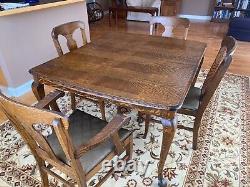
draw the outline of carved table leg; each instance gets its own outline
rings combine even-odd
[[[170,147],[175,134],[176,126],[176,121],[174,118],[171,120],[164,120],[163,125],[163,133],[162,144],[161,148],[160,159],[158,169],[158,185],[161,187],[166,187],[167,185],[167,183],[165,179],[164,181],[163,174],[163,170],[166,159],[169,152]]]
[[[34,81],[32,84],[32,90],[37,100],[39,101],[45,97],[45,94],[44,85],[38,82]]]

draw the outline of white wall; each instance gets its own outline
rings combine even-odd
[[[86,28],[86,33],[88,41],[90,41],[90,37],[86,7],[86,2],[77,2],[79,3],[70,4],[62,6],[40,10],[32,12],[0,17],[0,23],[1,27],[0,32],[0,64],[8,84],[9,88],[15,88],[31,80],[32,76],[28,72],[29,69],[35,66],[57,57],[57,53],[53,44],[51,37],[52,28],[56,26],[67,22],[79,20],[84,21]],[[80,35],[76,36],[78,44],[80,40]]]
[[[215,2],[214,0],[182,0],[181,9],[181,13],[179,14],[190,15],[207,16],[211,16],[212,14]]]

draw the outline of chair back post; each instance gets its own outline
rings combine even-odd
[[[73,33],[78,29],[80,29],[83,43],[84,46],[87,42],[85,31],[85,27],[83,22],[79,21],[73,21],[75,22],[71,22],[60,25],[53,28],[51,35],[55,46],[57,51],[58,55],[61,56],[63,55],[63,51],[61,47],[60,43],[58,39],[59,35],[60,35],[66,38],[67,42],[67,46],[70,52],[78,48],[77,45],[76,41],[73,38]]]
[[[154,29],[154,24],[151,24],[150,22],[150,35],[153,35],[153,32],[157,30]]]
[[[162,36],[168,37],[172,37],[173,33],[173,29],[178,26],[180,25],[184,27],[185,29],[183,39],[186,40],[187,38],[188,33],[190,25],[190,21],[186,18],[169,17],[163,16],[152,16],[150,20],[150,35],[153,35],[153,31],[154,27],[155,24],[159,24],[163,25],[165,30],[164,31],[162,34]]]
[[[190,26],[190,22],[189,19],[185,18],[178,18],[178,22],[177,25],[181,25],[185,28],[184,35],[184,40],[188,39],[187,38]]]
[[[204,94],[208,88],[209,85],[212,84],[212,80],[214,76],[215,76],[217,71],[218,71],[220,66],[224,67],[223,66],[223,64],[227,64],[228,63],[223,63],[223,60],[227,59],[228,57],[232,57],[236,49],[236,41],[233,37],[229,36],[229,37],[227,36],[223,38],[221,45],[221,47],[216,57],[214,62],[211,67],[204,82],[202,89],[202,93]],[[227,71],[227,69],[229,67],[225,67]],[[231,61],[230,62],[231,64]]]
[[[226,47],[227,49],[227,56],[230,56],[228,55],[232,56],[234,53],[236,49],[236,42],[235,38],[234,38],[231,36],[225,36],[222,41],[221,46],[222,47]]]
[[[220,50],[220,51],[217,56],[215,61],[210,69],[210,70],[206,78],[202,88],[202,98],[200,106],[198,110],[198,112],[199,112],[203,113],[205,110],[215,92],[219,85],[226,72],[230,65],[232,61],[232,56],[227,56],[227,51],[226,47],[222,47]]]

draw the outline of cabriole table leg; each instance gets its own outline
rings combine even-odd
[[[167,186],[167,182],[163,177],[163,170],[166,159],[169,152],[172,141],[174,137],[177,125],[176,119],[174,118],[169,120],[166,119],[162,120],[163,130],[162,146],[161,147],[160,159],[158,169],[158,185],[161,187],[165,187]]]

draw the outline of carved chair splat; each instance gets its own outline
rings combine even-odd
[[[150,20],[150,35],[153,35],[154,32],[156,32],[154,25],[159,24],[163,25],[165,30],[164,31],[162,34],[162,36],[167,37],[172,37],[173,35],[173,29],[178,26],[181,26],[185,28],[185,30],[184,34],[183,39],[186,40],[188,35],[188,31],[190,26],[190,21],[186,18],[169,17],[163,16],[152,16]]]
[[[51,35],[56,49],[59,56],[65,55],[64,54],[62,48],[59,41],[59,37],[60,35],[66,38],[67,42],[67,46],[70,52],[78,48],[77,43],[74,39],[73,37],[73,33],[78,29],[80,29],[83,43],[83,46],[87,44],[87,41],[85,33],[85,27],[83,22],[79,21],[73,21],[75,22],[71,22],[60,25],[53,28]],[[102,119],[105,120],[106,120],[105,111],[105,105],[104,101],[99,99],[99,100],[86,96],[87,97],[81,96],[82,99],[88,100],[95,103],[100,106],[100,111],[102,115]],[[75,95],[74,93],[70,93],[71,97],[71,106],[73,110],[76,108],[76,102]]]

